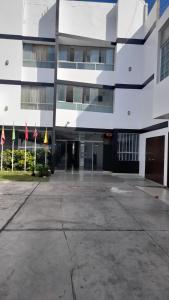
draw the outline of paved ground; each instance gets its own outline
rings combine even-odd
[[[88,174],[73,174],[57,173],[49,183],[0,182],[0,300],[129,300],[169,300],[169,193],[156,184],[136,176],[99,174],[92,175]]]

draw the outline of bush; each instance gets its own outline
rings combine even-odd
[[[17,170],[22,170],[22,172],[24,168],[25,156],[25,151],[23,150],[14,150],[14,169]],[[3,153],[3,169],[6,170],[11,170],[12,168],[12,150],[5,150]],[[29,171],[32,169],[34,161],[34,157],[32,152],[28,151],[27,150],[26,156],[27,154],[27,171]]]
[[[49,166],[45,166],[40,164],[38,166],[37,164],[36,171],[38,171],[38,176],[40,177],[44,177],[44,176],[48,177],[50,174],[48,167]]]
[[[36,165],[36,169],[42,177],[45,176],[49,176],[48,166],[44,166],[45,162],[45,153],[44,149],[37,149]],[[22,150],[14,150],[14,170],[23,171],[24,169],[25,155],[25,151],[24,149]],[[3,151],[3,169],[6,170],[11,170],[12,168],[12,150],[7,150],[9,149]],[[27,156],[26,167],[27,171],[32,171],[33,175],[35,171],[34,166],[34,152],[32,151],[27,150],[26,154]]]

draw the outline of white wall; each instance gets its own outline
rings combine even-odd
[[[52,83],[54,82],[54,69],[42,68],[26,67],[22,67],[22,80],[25,81],[39,82]]]
[[[110,85],[110,86],[115,84],[115,72],[111,71],[105,71],[91,70],[87,70],[73,69],[59,68],[58,71],[58,79],[63,80],[74,81],[88,83],[99,84],[106,85]]]
[[[115,67],[115,71],[116,83],[135,84],[142,84],[143,82],[143,70],[144,66],[143,61],[143,46],[137,45],[117,44],[116,50]],[[129,71],[129,67],[133,68],[131,69],[133,70]]]
[[[145,4],[144,0],[118,0],[118,11],[117,32],[117,37],[122,38],[143,38],[144,33],[143,24],[144,17],[145,11]]]
[[[24,0],[24,15],[23,30],[23,34],[29,36],[51,37],[55,37],[55,6],[56,0]]]
[[[22,34],[23,14],[23,0],[0,0],[0,33],[9,34],[13,34],[20,35]]]
[[[165,144],[164,161],[164,178],[163,185],[167,186],[167,175],[168,157],[168,128],[165,128],[165,129],[153,131],[154,132],[150,132],[143,134],[140,135],[139,148],[139,157],[140,165],[139,174],[144,177],[145,177],[145,165],[146,147],[146,138],[154,137],[159,136],[165,135]]]
[[[15,126],[25,126],[25,122],[27,122],[29,127],[30,126],[34,126],[36,122],[37,127],[38,126],[52,126],[52,112],[50,111],[25,110],[20,110],[21,87],[19,86],[4,85],[0,85],[0,123],[3,124],[12,126],[14,122]],[[7,112],[6,110],[7,107]]]
[[[163,26],[169,18],[169,6],[168,8],[164,14],[159,20],[157,24],[156,33],[156,52],[155,50],[156,56],[155,83],[154,98],[153,117],[156,118],[167,115],[166,118],[169,119],[169,103],[168,99],[169,91],[169,77],[167,77],[161,81],[160,80],[160,30],[161,30]]]
[[[80,1],[69,1],[61,0],[60,5],[60,21],[59,28],[60,32],[81,36],[110,41],[116,41],[116,5],[111,3],[100,3]]]
[[[0,39],[0,79],[4,79],[21,80],[21,76],[22,58],[22,42],[20,41],[14,40]],[[9,63],[8,65],[5,65],[5,63],[8,59]]]

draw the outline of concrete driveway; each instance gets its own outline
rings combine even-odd
[[[169,300],[169,192],[156,184],[136,176],[128,175],[113,175],[106,173],[89,173],[71,174],[59,172],[51,178],[50,182],[37,183],[11,182],[0,182],[0,300],[124,300],[135,300],[139,299],[148,300]]]

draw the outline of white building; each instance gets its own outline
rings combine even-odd
[[[47,126],[52,137],[55,165],[57,169],[68,169],[73,167],[77,169],[109,170],[116,172],[135,172],[168,186],[168,161],[169,75],[169,7],[160,18],[158,0],[148,15],[148,7],[144,0],[119,0],[115,3],[100,3],[84,1],[78,1],[60,0],[60,4],[54,0],[0,0],[0,125],[4,124],[9,145],[11,137],[11,129],[14,122],[17,132],[17,147],[22,147],[24,143],[24,133],[25,121],[29,127],[29,131],[33,130],[35,123],[41,133]],[[53,100],[56,92],[56,120]],[[30,148],[33,140],[31,132],[29,134]],[[39,145],[43,140],[39,135]]]

